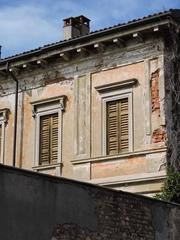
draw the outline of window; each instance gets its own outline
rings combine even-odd
[[[107,145],[107,155],[112,155],[117,154],[123,152],[127,152],[129,144],[128,143],[128,131],[129,133],[128,126],[128,98],[123,98],[125,99],[114,100],[116,101],[111,101],[106,103],[106,121]]]
[[[31,103],[33,108],[33,116],[35,119],[35,166],[43,166],[57,164],[61,164],[62,146],[61,148],[62,142],[62,129],[63,121],[62,112],[65,106],[65,96],[61,96],[48,99],[37,101]]]
[[[133,86],[138,82],[137,79],[129,79],[124,81],[98,86],[97,85],[96,89],[99,93],[101,97],[102,123],[102,155],[116,155],[127,152],[133,151],[133,106],[132,102],[133,90]]]
[[[56,163],[58,159],[58,113],[54,113],[56,114],[52,114],[43,116],[40,117],[40,151],[39,149],[40,154],[39,158],[40,160],[40,164],[47,164]]]

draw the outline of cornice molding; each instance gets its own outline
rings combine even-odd
[[[32,116],[35,117],[36,117],[36,115],[40,107],[41,108],[43,106],[51,104],[53,105],[56,104],[57,108],[61,110],[62,111],[64,111],[65,107],[65,101],[67,97],[65,95],[61,95],[61,96],[54,97],[46,99],[34,101],[31,102],[32,108]]]
[[[119,82],[107,84],[103,85],[97,86],[95,88],[99,93],[103,93],[107,91],[111,91],[120,89],[124,88],[128,88],[133,86],[137,84],[138,82],[138,80],[136,79],[129,79],[127,80],[126,80]]]

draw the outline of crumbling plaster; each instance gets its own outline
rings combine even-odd
[[[120,175],[124,174],[127,164],[135,162],[134,166],[130,172],[125,174],[136,174],[136,170],[140,159],[145,163],[139,168],[138,172],[144,171],[148,173],[147,169],[151,167],[146,159],[148,156],[148,149],[165,148],[164,141],[158,145],[153,145],[151,137],[153,127],[151,117],[151,112],[146,107],[151,110],[150,96],[149,92],[150,84],[151,62],[155,60],[163,72],[161,61],[163,54],[163,42],[159,38],[154,38],[142,43],[137,43],[131,39],[123,49],[116,46],[111,46],[103,51],[95,52],[86,57],[76,54],[73,58],[66,61],[59,58],[53,61],[49,61],[47,65],[33,68],[22,69],[18,74],[19,84],[18,128],[17,166],[28,169],[34,167],[34,170],[55,174],[54,167],[40,168],[35,167],[33,158],[30,160],[29,156],[34,156],[34,130],[34,120],[32,116],[32,109],[31,102],[56,96],[67,95],[67,100],[65,110],[63,114],[63,134],[62,157],[63,166],[62,171],[62,175],[68,177],[82,179],[88,181],[96,177],[100,178],[106,175],[106,177]],[[126,80],[130,78],[136,78],[139,84],[133,88],[133,151],[140,151],[147,150],[146,155],[139,157],[133,156],[127,161],[125,160],[121,171],[116,171],[116,166],[119,162],[115,158],[108,175],[94,160],[94,164],[89,161],[102,156],[101,121],[101,99],[94,87],[102,84]],[[11,146],[13,123],[12,123],[14,107],[14,85],[11,79],[2,78],[1,91],[0,89],[1,101],[1,107],[7,107],[10,109],[9,120],[6,130],[6,136],[5,140],[7,146],[5,156],[7,164],[11,165]],[[85,130],[80,125],[77,129],[77,120],[84,124]],[[86,163],[77,165],[78,160],[82,160],[87,159]],[[153,166],[153,171],[159,172],[158,163],[156,169]],[[163,95],[163,87],[161,87],[161,95]],[[161,105],[161,117],[163,114],[163,110]],[[79,82],[82,77],[83,85]],[[78,105],[79,101],[84,107]],[[86,149],[81,145],[86,145]],[[157,159],[161,159],[160,154]],[[160,80],[163,81],[163,75]],[[159,122],[155,124],[160,126]],[[77,160],[77,162],[72,161]]]

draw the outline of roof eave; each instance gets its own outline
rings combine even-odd
[[[121,31],[139,26],[145,25],[149,23],[155,23],[159,24],[161,22],[165,19],[169,20],[169,23],[171,19],[172,19],[176,21],[177,19],[180,20],[180,10],[172,10],[174,11],[169,11],[165,13],[163,13],[157,16],[152,16],[148,18],[138,20],[129,22],[126,24],[118,25],[114,27],[98,31],[93,32],[87,35],[76,38],[70,39],[66,41],[59,42],[51,45],[46,45],[39,49],[36,49],[26,53],[26,52],[16,56],[14,56],[0,60],[0,65],[5,65],[8,61],[9,63],[25,59],[29,57],[35,56],[48,51],[56,49],[58,47],[63,47],[81,42],[83,43],[84,42],[100,36],[109,35],[107,34],[113,33],[117,31]]]

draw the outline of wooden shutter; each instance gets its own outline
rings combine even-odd
[[[49,163],[50,155],[50,133],[49,129],[50,123],[50,117],[48,116],[44,116],[40,118],[40,164],[47,164]]]
[[[51,160],[49,161],[53,162],[57,162],[58,158],[58,114],[54,114],[52,117],[51,122],[52,120],[51,127],[51,150],[50,152],[51,156]]]
[[[118,154],[118,101],[110,101],[112,102],[108,102],[107,107],[107,153],[111,155],[116,154]]]
[[[55,162],[57,162],[58,156],[58,113],[44,116],[43,115],[40,119],[40,164],[47,164]]]
[[[112,155],[117,154],[124,151],[128,151],[128,144],[129,146],[128,139],[128,99],[127,98],[123,99],[114,101],[111,101],[107,103],[107,153],[108,155]]]
[[[119,152],[128,151],[128,120],[128,100],[127,98],[119,101],[119,132]]]

